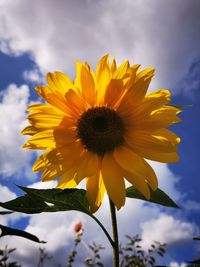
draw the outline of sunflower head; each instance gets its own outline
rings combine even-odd
[[[100,59],[95,72],[91,69],[87,62],[81,63],[77,61],[76,70],[76,78],[73,82],[68,76],[60,72],[47,73],[47,85],[36,87],[36,91],[47,103],[35,104],[28,107],[29,114],[28,119],[30,124],[21,133],[32,136],[23,147],[31,149],[40,149],[45,151],[36,161],[33,166],[33,171],[42,171],[42,181],[47,181],[59,179],[57,188],[74,188],[84,179],[86,179],[87,198],[90,204],[91,212],[95,212],[101,205],[105,191],[119,210],[125,203],[125,180],[132,184],[148,199],[150,198],[150,189],[157,190],[157,178],[154,171],[145,159],[163,162],[178,162],[177,145],[181,140],[174,133],[167,129],[170,125],[181,121],[177,114],[181,111],[177,108],[169,105],[171,93],[167,90],[158,90],[150,94],[146,94],[151,80],[154,74],[154,68],[149,68],[139,71],[140,64],[131,66],[127,60],[118,67],[114,59],[110,65],[108,54]]]

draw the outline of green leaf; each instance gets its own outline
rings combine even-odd
[[[86,191],[82,189],[63,189],[65,190],[59,189],[40,189],[28,188],[19,186],[19,188],[20,188],[24,191],[30,196],[39,198],[41,201],[45,201],[46,203],[50,203],[54,205],[55,206],[50,206],[51,209],[56,209],[57,207],[62,209],[62,207],[66,210],[76,210],[81,211],[85,213],[89,213],[89,205],[88,201],[86,197]]]
[[[126,195],[128,198],[132,198],[144,200],[148,202],[150,202],[165,206],[169,207],[178,208],[179,208],[177,204],[164,192],[160,189],[159,188],[155,191],[152,191],[151,189],[151,197],[148,201],[135,187],[131,186],[126,189]]]
[[[96,221],[102,229],[107,237],[112,246],[114,244],[109,234],[106,229],[101,223],[94,215],[90,213],[89,204],[86,195],[86,191],[82,189],[63,189],[65,190],[57,189],[36,189],[23,187],[19,186],[26,194],[13,200],[4,203],[0,202],[0,206],[7,209],[14,211],[21,212],[28,214],[34,214],[44,212],[50,212],[67,211],[74,210],[82,212],[88,215]]]
[[[86,191],[82,189],[67,189],[63,190],[59,189],[39,189],[27,188],[19,186],[19,187],[28,194],[25,195],[4,203],[0,203],[0,207],[1,206],[10,210],[31,214],[45,212],[53,212],[60,211],[75,210],[83,212],[89,215],[89,205],[86,196]]]
[[[27,195],[24,196],[22,196],[10,201],[4,203],[0,203],[0,206],[7,209],[14,211],[21,212],[28,214],[40,213],[46,209],[44,208],[48,208],[48,206],[44,201],[40,201],[39,199],[34,198]]]
[[[33,241],[35,242],[42,243],[47,243],[44,241],[40,241],[36,236],[29,233],[25,231],[20,230],[8,227],[0,224],[1,233],[0,237],[4,236],[9,235],[19,236]]]

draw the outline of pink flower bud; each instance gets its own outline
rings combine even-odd
[[[74,226],[74,232],[78,235],[82,234],[83,230],[83,226],[82,221],[77,222]]]

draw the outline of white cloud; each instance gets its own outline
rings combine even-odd
[[[115,56],[120,61],[128,58],[132,62],[142,63],[145,66],[154,65],[157,70],[157,75],[153,86],[161,87],[173,87],[187,72],[189,66],[195,58],[200,56],[199,47],[200,47],[199,28],[199,11],[200,4],[198,0],[188,1],[189,0],[164,1],[154,0],[150,1],[146,0],[132,1],[109,0],[95,1],[88,0],[82,1],[61,1],[45,0],[41,1],[37,0],[30,3],[25,0],[8,1],[1,1],[0,8],[0,24],[1,48],[4,52],[18,54],[26,52],[30,52],[32,56],[42,71],[63,70],[70,74],[74,73],[74,66],[75,60],[88,60],[94,65],[99,57],[108,52]]]
[[[189,211],[196,211],[196,212],[200,211],[200,203],[196,201],[192,200],[188,200],[184,202],[184,209],[188,210]]]
[[[198,93],[200,86],[200,57],[199,57],[192,63],[185,78],[181,81],[180,82],[177,86],[182,93],[189,97],[193,99],[195,99],[200,96],[199,95]],[[190,88],[189,90],[187,89]]]
[[[0,185],[0,200],[1,202],[5,202],[13,199],[16,198],[16,194],[14,192],[10,191],[8,187]],[[23,216],[25,216],[18,213],[12,213],[14,214],[4,215],[0,215],[0,224],[6,225],[10,222],[13,222],[19,219]],[[3,211],[6,209],[0,208],[1,211]]]
[[[26,81],[36,83],[37,81],[37,84],[42,83],[46,82],[45,81],[44,78],[40,72],[38,68],[34,68],[34,69],[28,71],[24,71],[23,76]]]
[[[185,263],[184,262],[179,264],[178,262],[173,261],[169,263],[171,264],[168,266],[173,267],[186,267],[189,266]]]
[[[1,191],[0,196],[0,201],[9,201],[15,198],[16,196],[16,194],[8,189],[8,187],[0,185],[0,193]]]
[[[187,222],[185,222],[179,219],[175,219],[173,216],[160,213],[158,217],[150,220],[141,224],[142,234],[142,238],[144,241],[144,245],[148,247],[154,239],[162,243],[167,243],[168,245],[176,243],[181,243],[192,240],[192,238],[198,230],[197,226],[194,224]]]
[[[48,189],[55,188],[57,183],[55,182],[57,181],[50,181],[46,182],[38,181],[40,182],[36,182],[28,186],[31,188],[40,189]]]
[[[4,177],[14,175],[14,174],[18,175],[23,174],[23,176],[33,178],[33,176],[30,165],[30,161],[33,153],[23,150],[21,147],[25,141],[25,139],[20,133],[26,123],[26,111],[29,95],[29,88],[25,85],[18,87],[14,84],[10,84],[7,89],[1,92],[0,99],[0,119],[1,123],[0,140],[0,174],[4,176]]]

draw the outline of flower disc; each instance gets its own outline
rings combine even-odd
[[[83,146],[89,151],[96,153],[102,157],[106,152],[112,152],[117,147],[123,144],[124,140],[125,127],[122,120],[115,110],[105,107],[97,107],[89,109],[82,115],[78,121],[77,128],[77,134],[80,139]]]

